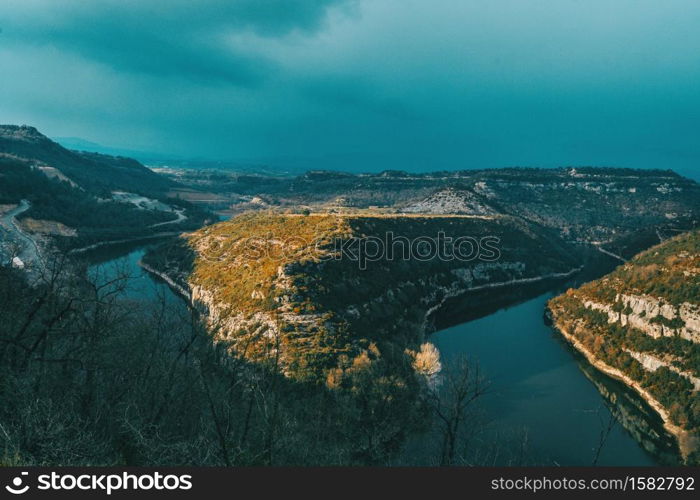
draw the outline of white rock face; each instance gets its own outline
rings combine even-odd
[[[406,213],[445,214],[491,215],[496,213],[493,209],[479,200],[473,193],[466,191],[449,188],[437,192],[422,201],[413,204],[401,210]]]
[[[486,182],[480,181],[475,183],[474,187],[474,191],[483,196],[490,198],[495,198],[496,195]]]
[[[597,310],[607,314],[609,323],[619,322],[622,326],[631,326],[655,338],[678,336],[695,343],[700,343],[700,305],[685,302],[677,307],[666,302],[662,299],[645,295],[636,295],[618,294],[615,302],[621,302],[623,307],[621,312],[614,311],[612,305],[599,303],[591,301],[583,301],[586,308]],[[660,323],[650,321],[658,315],[668,320],[681,319],[685,326],[675,329]]]
[[[209,326],[215,333],[214,340],[226,342],[234,349],[255,345],[262,347],[255,350],[279,355],[279,367],[286,376],[290,374],[289,363],[290,356],[283,343],[277,342],[281,333],[280,324],[292,326],[299,331],[312,331],[321,327],[332,332],[333,326],[322,314],[310,312],[298,312],[292,309],[288,295],[295,293],[291,278],[283,266],[279,266],[273,287],[279,292],[280,306],[274,315],[266,310],[253,313],[233,310],[230,305],[217,299],[217,294],[203,287],[190,283],[192,303],[203,312]],[[568,277],[580,269],[572,269],[566,272],[535,275],[527,272],[524,262],[480,262],[470,266],[451,270],[452,280],[450,286],[442,286],[432,277],[418,279],[417,284],[425,288],[425,294],[419,301],[421,308],[425,311],[422,328],[427,326],[429,316],[443,305],[446,300],[466,292],[537,282],[542,280]],[[408,282],[399,283],[395,289],[388,288],[379,296],[368,297],[369,301],[348,305],[346,312],[349,318],[358,318],[363,314],[368,314],[372,305],[392,302],[402,286],[414,286],[416,283]],[[253,291],[254,299],[262,296],[258,291]],[[497,281],[495,277],[502,280],[504,274],[509,277],[504,281]]]
[[[672,364],[653,355],[645,352],[639,352],[626,349],[624,350],[640,363],[645,370],[653,372],[662,367],[665,367],[685,378],[692,383],[695,391],[700,390],[700,378],[696,377],[691,373],[680,369]]]
[[[668,194],[674,192],[681,192],[682,188],[674,186],[672,186],[667,183],[664,183],[657,186],[656,189],[659,193],[666,194]]]

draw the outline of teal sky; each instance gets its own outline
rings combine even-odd
[[[216,158],[288,166],[369,171],[389,168],[416,171],[526,165],[606,165],[672,169],[698,179],[700,170],[700,2],[695,0],[236,0],[100,0],[3,0],[0,4],[0,123],[32,124],[51,137],[76,137],[115,147],[188,157]]]

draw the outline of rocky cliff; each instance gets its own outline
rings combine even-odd
[[[642,253],[607,276],[551,300],[548,305],[549,314],[556,328],[599,369],[635,388],[663,418],[668,429],[678,437],[684,456],[691,461],[698,461],[700,418],[700,269],[700,231],[694,231],[677,236]]]
[[[180,251],[164,250],[149,259],[149,265],[175,273],[181,268],[179,281],[191,291],[193,302],[203,310],[216,338],[249,359],[261,362],[274,361],[280,370],[292,377],[332,380],[335,371],[370,349],[416,353],[424,342],[428,318],[447,300],[466,292],[488,293],[496,289],[570,277],[580,267],[568,248],[542,228],[508,216],[359,216],[250,214],[203,229],[180,241]],[[180,260],[179,266],[167,262],[169,254]],[[468,246],[472,255],[460,254]]]

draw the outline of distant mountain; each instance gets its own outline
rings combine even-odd
[[[161,194],[168,190],[172,182],[158,175],[135,160],[125,157],[73,151],[69,150],[40,133],[36,128],[30,126],[0,125],[0,154],[30,161],[35,167],[44,169],[52,175],[61,177],[88,191],[106,194],[114,190],[123,190],[146,195]]]
[[[107,155],[133,158],[150,166],[165,167],[193,170],[222,170],[241,173],[261,175],[284,176],[305,174],[307,168],[295,166],[288,166],[285,158],[271,159],[213,159],[181,156],[107,146],[77,137],[54,137],[53,140],[68,149],[78,152],[92,152]]]
[[[108,146],[98,143],[77,137],[52,137],[51,139],[67,149],[79,152],[90,152],[113,156],[129,157],[137,160],[142,163],[149,164],[153,163],[159,165],[168,158],[172,157],[175,161],[179,161],[176,156],[159,154],[153,152]]]
[[[53,137],[52,140],[69,150],[93,152],[118,156],[128,156],[133,157],[134,151],[122,150],[118,148],[114,148],[76,137]]]

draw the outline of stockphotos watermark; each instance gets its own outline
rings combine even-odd
[[[356,263],[361,270],[366,270],[370,262],[403,260],[408,261],[428,262],[433,260],[470,262],[476,260],[490,262],[499,260],[501,256],[500,238],[493,235],[476,237],[470,236],[448,236],[442,230],[433,236],[419,236],[411,238],[396,235],[390,231],[382,236],[368,236],[344,238],[336,238],[331,241],[324,240],[308,241],[296,236],[281,238],[271,234],[264,237],[250,237],[241,241],[243,257],[250,260],[268,259],[281,261],[293,256],[302,248],[306,256],[321,260],[346,260]],[[219,253],[218,247],[213,247],[210,252],[203,252],[202,257],[207,260],[214,261],[226,258]]]
[[[117,491],[155,491],[170,492],[178,490],[186,491],[192,489],[192,476],[187,474],[163,474],[159,472],[136,474],[126,472],[103,474],[77,474],[52,472],[48,474],[38,474],[33,484],[28,472],[22,471],[5,486],[5,490],[11,494],[19,496],[31,491],[74,491],[104,493],[109,495]]]

